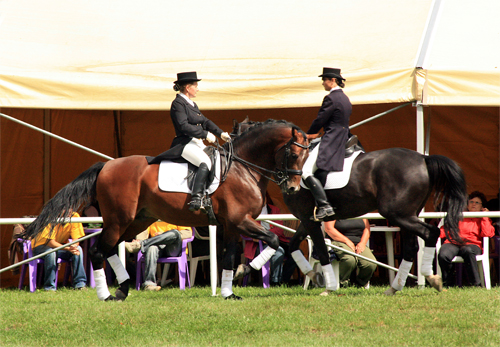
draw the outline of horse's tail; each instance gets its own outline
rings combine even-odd
[[[52,224],[51,232],[60,219],[70,218],[73,211],[77,211],[95,201],[96,193],[96,184],[97,178],[105,163],[103,162],[98,162],[82,173],[74,180],[61,189],[55,196],[46,203],[41,212],[34,222],[29,225],[23,235],[24,238],[32,238],[39,234],[47,225]]]
[[[438,155],[432,155],[424,157],[427,167],[431,182],[431,187],[435,188],[434,205],[437,211],[443,212],[447,212],[444,221],[444,228],[447,239],[452,239],[458,243],[462,243],[462,239],[459,235],[459,223],[463,218],[463,212],[467,204],[467,192],[465,176],[460,166],[450,159],[444,156]]]

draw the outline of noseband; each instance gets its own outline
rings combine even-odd
[[[290,156],[291,152],[291,146],[294,145],[304,149],[309,149],[309,146],[303,145],[293,140],[293,136],[289,141],[278,149],[274,154],[275,155],[284,148],[285,150],[285,154],[284,159],[282,163],[282,167],[274,170],[269,170],[244,160],[233,154],[233,158],[237,161],[241,163],[248,168],[253,170],[280,186],[290,178],[290,175],[302,175],[302,170],[294,170],[288,168],[288,160]],[[257,170],[261,170],[274,176],[276,180],[264,174]]]

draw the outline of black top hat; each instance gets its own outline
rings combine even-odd
[[[174,81],[174,84],[185,84],[191,82],[195,82],[200,81],[202,80],[197,78],[197,74],[194,70],[193,72],[182,72],[177,74],[177,81]]]
[[[344,80],[345,80],[341,75],[341,69],[325,67],[323,69],[323,73],[317,77],[337,78]]]

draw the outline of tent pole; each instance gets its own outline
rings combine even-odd
[[[425,149],[425,137],[424,114],[424,109],[423,105],[419,102],[417,102],[416,109],[417,109],[416,118],[416,134],[417,138],[416,145],[417,146],[416,151],[424,155]],[[418,280],[417,281],[419,288],[425,288],[425,277],[420,272],[423,254],[423,250],[425,246],[423,239],[418,237],[419,250],[417,254],[418,273],[417,276]],[[425,208],[421,211],[425,213]],[[424,220],[421,218],[422,222]]]

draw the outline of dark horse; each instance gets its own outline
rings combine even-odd
[[[440,230],[436,227],[420,220],[418,216],[425,205],[433,190],[435,190],[435,203],[437,210],[447,212],[444,222],[445,232],[455,240],[460,240],[458,225],[467,202],[466,182],[461,168],[449,158],[438,155],[426,156],[411,150],[400,148],[393,148],[361,154],[354,161],[348,184],[343,188],[326,191],[330,203],[336,208],[334,218],[339,220],[357,217],[376,210],[392,225],[400,227],[401,233],[404,259],[393,284],[385,293],[391,295],[404,286],[409,269],[418,250],[417,235],[425,241],[424,257],[421,271],[429,283],[438,290],[442,290],[442,282],[440,277],[431,273],[431,264]],[[312,272],[299,249],[300,244],[309,234],[315,245],[322,266],[330,265],[329,258],[320,223],[310,219],[315,207],[315,201],[309,190],[303,189],[293,195],[283,191],[284,200],[289,209],[302,223],[290,242],[290,251],[300,258],[294,258],[302,271],[314,280],[314,272]],[[252,127],[250,122],[248,126],[241,123],[242,127]],[[327,290],[322,294],[327,296],[329,289],[327,285]],[[405,272],[400,270],[406,266]]]
[[[98,299],[103,300],[125,299],[128,294],[130,280],[122,265],[112,265],[120,285],[114,296],[110,295],[102,269],[105,258],[115,257],[118,243],[131,239],[158,219],[177,225],[204,226],[209,225],[207,215],[200,212],[193,213],[188,210],[189,194],[161,191],[158,187],[158,164],[148,165],[145,156],[132,156],[112,160],[106,163],[96,163],[61,190],[46,204],[38,218],[27,229],[25,237],[34,237],[49,224],[55,225],[62,218],[67,218],[72,210],[79,210],[89,204],[98,204],[103,218],[103,230],[89,253],[94,269]],[[292,194],[299,189],[301,169],[307,155],[308,141],[304,132],[290,122],[269,120],[251,129],[224,146],[228,153],[225,157],[226,178],[211,196],[213,208],[217,221],[223,226],[225,249],[223,268],[227,273],[223,296],[238,299],[227,284],[231,284],[236,245],[240,234],[265,241],[274,251],[279,247],[278,237],[261,226],[255,219],[261,212],[268,183],[274,176],[284,194]]]

